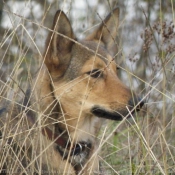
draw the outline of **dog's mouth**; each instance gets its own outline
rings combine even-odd
[[[130,112],[126,109],[127,110],[111,111],[110,111],[99,106],[95,106],[91,109],[91,113],[96,116],[100,118],[103,118],[113,120],[120,121],[124,118],[126,117],[129,118],[132,116],[130,115],[135,113],[135,111],[139,111],[139,109],[134,109],[136,110],[132,109]]]

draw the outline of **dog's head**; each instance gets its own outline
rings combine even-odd
[[[138,109],[144,104],[139,97],[138,97],[128,88],[121,82],[117,76],[117,66],[112,55],[113,50],[116,43],[115,39],[117,34],[119,19],[119,9],[115,8],[106,18],[91,35],[87,36],[84,40],[78,41],[75,36],[68,18],[62,11],[57,11],[54,20],[52,30],[48,36],[46,44],[45,54],[44,57],[46,66],[50,74],[55,98],[58,100],[62,109],[70,119],[81,117],[80,118],[92,116],[115,120],[120,120],[129,114],[129,110]]]

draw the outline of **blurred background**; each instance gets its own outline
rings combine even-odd
[[[63,10],[71,21],[76,36],[81,39],[96,27],[113,8],[117,6],[120,7],[120,23],[119,32],[116,40],[118,41],[117,54],[116,62],[121,68],[119,71],[119,77],[138,94],[142,94],[146,102],[144,109],[138,114],[134,120],[130,119],[123,122],[109,122],[105,129],[104,139],[108,138],[99,156],[103,166],[107,168],[109,174],[175,174],[175,90],[175,31],[174,27],[175,19],[174,8],[175,4],[175,0],[82,0],[1,0],[0,5],[0,100],[5,98],[11,100],[15,97],[17,100],[24,97],[27,88],[40,65],[46,36],[51,25],[54,14],[59,9]],[[108,139],[109,133],[113,134]]]

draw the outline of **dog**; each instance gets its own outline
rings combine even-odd
[[[3,149],[6,150],[7,156],[5,161],[1,160],[1,173],[12,174],[34,174],[34,172],[40,174],[69,174],[74,175],[103,174],[98,160],[99,144],[97,137],[100,129],[106,119],[118,121],[128,117],[136,111],[139,111],[144,104],[143,100],[135,94],[118,79],[117,72],[118,67],[115,62],[114,47],[118,47],[115,39],[118,33],[119,19],[119,8],[115,8],[101,23],[94,31],[82,40],[78,40],[74,33],[70,21],[62,10],[57,11],[53,20],[53,24],[46,40],[45,49],[43,56],[43,63],[40,68],[25,96],[23,103],[17,104],[9,104],[1,108],[0,112],[1,140],[1,154],[5,157]]]

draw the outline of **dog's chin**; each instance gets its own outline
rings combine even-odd
[[[96,116],[100,118],[103,118],[113,120],[120,121],[124,118],[126,117],[129,118],[130,116],[126,108],[126,110],[120,110],[116,112],[112,112],[108,110],[103,108],[103,107],[98,106],[94,106],[91,110],[91,113]]]

